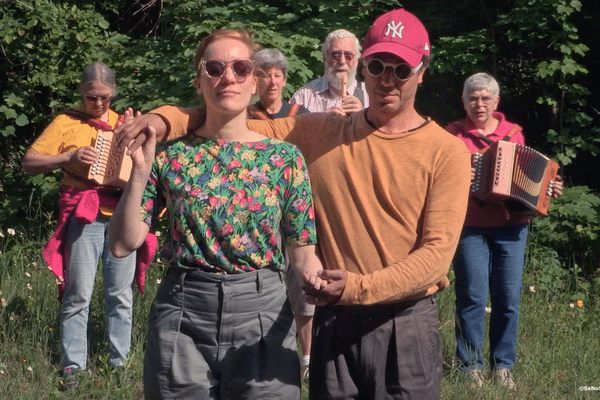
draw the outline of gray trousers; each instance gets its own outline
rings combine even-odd
[[[161,283],[150,312],[147,345],[144,366],[145,399],[300,399],[300,376],[292,311],[286,295],[283,273],[267,269],[236,275],[219,275],[195,271],[187,271],[171,268]]]
[[[434,295],[419,300],[389,305],[359,306],[331,306],[317,307],[314,319],[310,369],[310,400],[331,399],[413,399],[426,400],[439,398],[442,375],[442,355],[437,308]]]

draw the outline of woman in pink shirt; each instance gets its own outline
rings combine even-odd
[[[485,310],[489,290],[492,308],[489,333],[490,347],[490,367],[493,371],[492,377],[498,383],[511,389],[515,387],[511,371],[515,361],[519,315],[519,305],[529,217],[522,211],[511,211],[502,203],[484,204],[470,196],[465,224],[453,263],[455,274],[456,306],[457,322],[456,326],[457,354],[461,370],[469,374],[474,386],[482,386],[484,382],[482,349],[484,340]],[[505,140],[524,145],[525,141],[521,127],[506,120],[504,115],[496,110],[499,103],[499,85],[493,77],[485,73],[475,73],[464,82],[462,101],[467,114],[465,119],[449,124],[446,129],[463,140],[472,154],[499,140]],[[562,179],[556,176],[553,197],[558,197],[562,192]]]

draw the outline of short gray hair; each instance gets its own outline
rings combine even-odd
[[[256,69],[265,70],[275,67],[280,69],[283,73],[285,78],[287,79],[287,77],[289,66],[288,62],[286,58],[280,50],[273,48],[270,48],[261,50],[254,55]]]
[[[490,75],[486,73],[480,72],[481,73],[476,73],[470,76],[465,80],[463,88],[463,97],[467,97],[470,93],[476,90],[486,90],[496,98],[500,92],[499,85],[495,78]]]
[[[113,88],[113,95],[116,88],[116,84],[115,75],[112,69],[107,65],[101,62],[94,62],[86,67],[83,71],[81,77],[81,81],[79,87],[79,92],[83,95],[87,88],[91,83],[98,82],[102,83],[112,88]]]
[[[362,48],[358,39],[354,34],[344,29],[338,29],[328,34],[322,46],[322,50],[324,57],[328,53],[331,47],[331,42],[336,39],[353,38],[355,45],[356,57],[360,58]]]

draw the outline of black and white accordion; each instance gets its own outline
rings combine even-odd
[[[541,153],[529,147],[503,140],[499,140],[480,152],[474,153],[472,158],[475,175],[471,187],[471,193],[483,203],[504,203],[510,211],[523,211],[533,215],[547,215],[553,189],[552,182],[557,174],[559,168],[558,164]]]

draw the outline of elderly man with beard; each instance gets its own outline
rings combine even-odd
[[[343,28],[330,33],[326,38],[322,48],[324,61],[325,75],[310,82],[296,91],[290,100],[290,104],[300,104],[312,112],[332,112],[344,115],[359,111],[369,106],[369,100],[363,83],[356,80],[356,75],[361,48],[358,40],[355,35]]]

